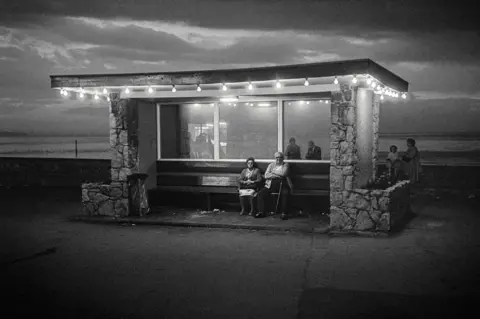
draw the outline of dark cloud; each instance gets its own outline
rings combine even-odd
[[[384,30],[426,32],[442,32],[446,30],[472,31],[477,32],[475,2],[432,0],[386,0],[382,1],[370,0],[261,0],[204,0],[200,1],[184,0],[81,0],[19,0],[15,1],[1,0],[0,21],[13,25],[32,23],[43,23],[48,16],[82,16],[106,19],[119,17],[155,21],[184,21],[193,25],[208,27],[254,29],[282,29],[286,26],[293,29],[312,30],[321,30],[338,29],[356,31],[360,36],[361,32]]]

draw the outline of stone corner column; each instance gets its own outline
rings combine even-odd
[[[379,130],[380,108],[380,100],[378,95],[374,95],[373,103],[372,122],[373,134],[372,157],[372,163],[373,169],[372,178],[374,179],[377,177],[378,173],[377,165],[378,161],[379,139]]]
[[[357,129],[357,121],[356,98],[358,87],[341,83],[339,91],[332,92],[331,111],[330,146],[330,226],[335,229],[343,229],[352,223],[352,218],[347,215],[352,212],[343,208],[344,199],[348,198],[349,192],[354,188],[356,175],[357,157],[356,139]]]
[[[120,99],[120,93],[110,93],[110,112],[109,116],[110,128],[111,175],[111,183],[117,185],[121,185],[122,190],[121,197],[124,200],[128,198],[128,176],[139,172],[138,139],[138,102],[134,99]],[[129,210],[130,204],[129,204],[125,213],[126,215],[130,214]]]

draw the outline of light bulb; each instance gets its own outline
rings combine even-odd
[[[402,94],[402,99],[406,99],[406,97],[407,97],[405,93]]]
[[[357,83],[357,79],[355,74],[352,80],[352,83],[356,84]]]
[[[309,83],[307,78],[304,83],[304,86],[309,86]]]
[[[107,101],[110,102],[110,99],[107,95]]]
[[[201,90],[201,88],[199,84],[197,84],[197,91],[200,92]]]
[[[369,86],[372,82],[372,80],[369,75],[367,79],[367,83]]]
[[[227,88],[226,84],[223,84],[222,90],[225,91],[227,90]]]
[[[172,85],[172,92],[176,92],[176,90],[175,85]]]
[[[80,98],[84,98],[84,93],[82,92],[80,92],[79,96]]]
[[[311,103],[309,102],[308,100],[306,103],[307,105]]]
[[[384,99],[383,93],[380,98],[381,100],[385,100]]]
[[[100,99],[99,98],[99,97],[96,93],[94,96],[95,101],[96,100]]]
[[[107,94],[108,92],[106,88],[103,89],[103,94]]]
[[[335,77],[334,82],[334,84],[338,84],[339,83],[337,77]]]
[[[276,84],[276,88],[281,88],[282,85],[281,85],[280,81],[277,80]]]
[[[252,90],[253,88],[253,86],[251,82],[249,82],[248,89],[248,90]]]
[[[125,94],[129,94],[130,92],[129,88],[127,87],[125,90]]]
[[[149,94],[153,93],[153,88],[152,87],[148,87],[148,93],[151,93]]]
[[[374,82],[372,82],[371,85],[372,88],[375,88],[377,84]]]

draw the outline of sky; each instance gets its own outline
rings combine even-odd
[[[410,82],[411,96],[408,101],[382,103],[380,132],[480,132],[480,33],[475,23],[477,11],[470,2],[430,0],[201,0],[0,0],[0,130],[24,131],[34,134],[77,134],[108,135],[108,105],[93,101],[65,100],[57,90],[50,89],[49,75],[69,74],[145,72],[264,66],[364,58],[370,58]]]

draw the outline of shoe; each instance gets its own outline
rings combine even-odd
[[[242,210],[240,213],[240,216],[242,216],[246,214],[245,211]]]
[[[282,213],[281,215],[281,219],[283,220],[287,220],[288,218],[287,214],[286,213]]]
[[[255,218],[259,218],[264,217],[264,214],[261,212],[260,212],[256,214],[255,217]]]
[[[248,213],[248,216],[254,216],[255,214],[255,212],[251,211]]]

